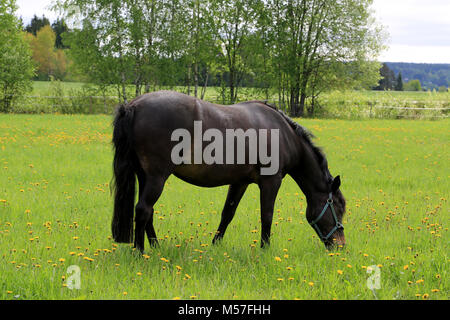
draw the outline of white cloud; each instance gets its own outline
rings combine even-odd
[[[50,7],[54,1],[50,0],[16,0],[18,7],[17,15],[22,17],[24,24],[28,24],[31,20],[34,15],[41,17],[44,15],[52,22],[57,19],[57,14],[50,10]]]
[[[374,0],[373,8],[378,21],[385,26],[390,35],[390,39],[388,45],[391,47],[381,55],[380,60],[385,61],[421,62],[436,63],[450,63],[450,1],[446,0],[430,0],[426,1],[420,0]]]

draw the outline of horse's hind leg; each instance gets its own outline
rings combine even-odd
[[[159,175],[145,175],[145,184],[142,192],[140,191],[139,201],[136,206],[136,215],[135,220],[136,224],[135,233],[135,247],[142,253],[144,249],[145,232],[146,232],[151,246],[157,244],[157,239],[153,224],[153,207],[161,194],[167,177]]]
[[[235,214],[238,205],[241,199],[247,188],[248,184],[242,185],[230,185],[227,196],[225,204],[222,212],[221,221],[216,234],[213,239],[213,245],[217,241],[223,238],[225,232],[229,224],[233,218]]]

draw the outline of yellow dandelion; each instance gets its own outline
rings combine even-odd
[[[314,282],[308,282],[308,284],[311,288],[312,287],[314,286]]]
[[[341,270],[337,270],[337,273],[340,275],[344,274],[343,273],[343,271]]]
[[[277,256],[276,255],[275,260],[279,262],[283,260],[279,257]]]

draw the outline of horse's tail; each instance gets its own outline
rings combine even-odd
[[[114,199],[114,210],[112,222],[112,235],[115,241],[121,243],[129,243],[133,241],[133,225],[136,178],[136,171],[138,163],[136,154],[133,147],[133,130],[134,106],[126,105],[120,105],[117,109],[113,125],[113,135],[112,140],[115,150],[113,163],[114,179],[113,183]]]

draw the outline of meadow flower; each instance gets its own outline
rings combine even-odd
[[[280,257],[276,256],[275,259],[275,260],[279,262],[282,261]]]

